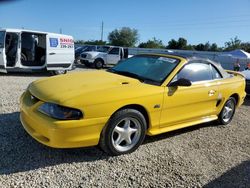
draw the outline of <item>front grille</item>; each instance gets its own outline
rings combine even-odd
[[[87,54],[82,54],[81,56],[82,58],[86,58],[87,56]]]

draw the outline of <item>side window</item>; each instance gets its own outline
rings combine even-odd
[[[223,77],[221,75],[216,68],[212,65],[211,66],[211,67],[213,79],[220,79]]]
[[[192,82],[196,82],[200,81],[211,80],[213,79],[212,76],[210,69],[210,65],[208,64],[196,62],[195,63],[191,63],[186,65],[185,66],[177,75],[177,77],[176,79],[184,78],[188,79]]]
[[[118,55],[119,55],[119,48],[114,48],[110,50],[109,54]]]

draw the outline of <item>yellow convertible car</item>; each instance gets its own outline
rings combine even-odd
[[[69,148],[99,145],[103,150],[112,155],[118,155],[132,152],[137,149],[144,139],[145,135],[154,135],[202,123],[216,120],[221,124],[225,125],[230,123],[237,108],[243,103],[245,95],[245,78],[239,73],[226,71],[217,64],[209,60],[193,57],[181,56],[177,54],[142,54],[122,61],[114,67],[107,70],[79,72],[42,79],[31,83],[21,97],[20,119],[25,130],[37,141],[45,145],[57,148]]]

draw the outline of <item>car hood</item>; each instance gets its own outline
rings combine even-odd
[[[55,76],[48,78],[42,79],[34,82],[30,84],[29,89],[30,93],[39,99],[46,102],[51,102],[63,105],[70,106],[77,106],[98,104],[118,100],[124,100],[128,98],[140,97],[144,95],[151,95],[154,90],[152,90],[152,87],[160,87],[156,86],[142,83],[138,80],[133,78],[128,77],[119,75],[105,71],[88,71],[82,72],[72,73],[64,75]]]
[[[81,53],[84,54],[88,55],[88,54],[92,56],[93,57],[97,56],[98,55],[103,55],[108,53],[101,52],[91,51],[87,51],[89,52],[85,52]]]

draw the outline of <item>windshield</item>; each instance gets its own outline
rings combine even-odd
[[[110,47],[108,46],[102,46],[97,49],[98,52],[102,52],[107,53],[109,51]]]
[[[87,47],[85,46],[81,47],[79,47],[75,49],[75,52],[79,52],[83,50],[83,49]]]
[[[0,31],[0,48],[4,48],[4,45],[5,33],[4,31]]]
[[[145,83],[147,83],[157,85],[161,85],[162,83],[178,64],[179,60],[174,58],[157,56],[149,55],[139,55],[122,61],[112,68],[108,70],[110,72],[136,78]]]
[[[88,46],[82,51],[95,51],[96,47],[94,46]]]

